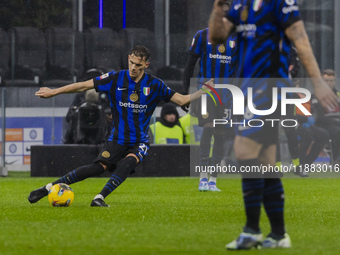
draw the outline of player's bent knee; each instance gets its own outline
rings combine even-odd
[[[103,167],[103,168],[105,172],[108,168],[107,165],[106,165],[101,162],[98,163]]]
[[[134,157],[136,160],[136,164],[140,163],[139,162],[139,160],[138,156],[132,153],[128,154],[125,158],[130,157]]]

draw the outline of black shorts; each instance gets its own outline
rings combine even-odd
[[[124,158],[129,154],[131,154],[131,153],[135,155],[139,158],[139,163],[140,161],[141,163],[148,153],[149,148],[149,144],[147,143],[138,143],[134,145],[130,146],[118,144],[116,141],[106,141],[103,145],[99,154],[95,160],[93,161],[96,162],[101,162],[108,166],[108,170],[111,172],[114,171],[119,161]]]
[[[279,126],[276,120],[275,122],[270,121],[266,121],[266,118],[259,117],[256,119],[243,119],[245,118],[236,119],[237,122],[246,123],[245,126],[241,125],[235,125],[235,132],[237,136],[241,136],[249,138],[267,147],[274,144],[277,144],[278,138],[278,128]],[[267,117],[269,119],[280,119],[280,116],[271,115]],[[252,125],[260,125],[256,127],[251,127],[246,125],[251,122],[248,121],[253,121]]]
[[[276,144],[278,140],[278,132],[279,122],[281,119],[281,103],[278,99],[277,107],[275,111],[269,115],[261,115],[253,114],[249,109],[247,105],[248,101],[245,102],[245,108],[243,116],[234,116],[236,121],[243,124],[236,125],[235,132],[237,136],[241,136],[249,138],[267,147],[271,145]],[[255,86],[254,90],[253,99],[253,107],[258,110],[266,110],[271,109],[273,100],[272,95],[272,90],[273,86],[277,84],[277,81],[272,79],[253,79],[249,80],[245,79],[242,84],[241,88],[244,95],[247,94],[248,84]]]

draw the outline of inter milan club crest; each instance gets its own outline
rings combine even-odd
[[[248,18],[249,13],[248,6],[245,6],[242,11],[241,14],[241,19],[244,23],[245,22],[249,19]]]
[[[138,96],[134,90],[133,92],[130,96],[130,100],[134,102],[136,102],[138,100]]]
[[[218,48],[218,50],[220,53],[224,53],[225,52],[225,48],[224,45],[220,45]]]
[[[150,94],[150,87],[144,87],[143,89],[143,93],[146,97],[147,96]]]
[[[110,153],[108,151],[104,151],[102,154],[103,157],[105,158],[109,158],[110,157]]]

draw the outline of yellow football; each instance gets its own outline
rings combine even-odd
[[[62,183],[58,183],[60,184],[55,184],[49,191],[48,198],[49,202],[52,206],[59,207],[67,207],[71,205],[74,199],[74,193],[72,189],[66,184]]]

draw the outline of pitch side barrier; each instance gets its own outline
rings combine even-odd
[[[97,156],[100,150],[100,146],[92,145],[41,145],[31,146],[31,177],[59,177],[80,166],[92,163],[92,162]],[[198,156],[198,146],[188,145],[151,145],[148,155],[143,162],[136,167],[135,172],[132,176],[139,177],[155,177],[190,176],[190,158],[193,154]],[[101,176],[111,176],[111,172],[106,172]]]

